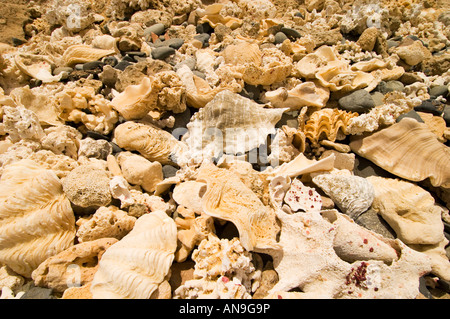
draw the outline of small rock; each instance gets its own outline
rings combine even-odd
[[[201,42],[203,46],[201,47],[207,47],[209,46],[209,42],[210,36],[208,33],[202,33],[195,36],[194,35],[194,39],[195,39]]]
[[[144,35],[147,39],[148,38],[151,36],[151,33],[154,33],[159,36],[163,34],[165,30],[165,25],[161,23],[157,23],[149,27],[144,30]]]
[[[91,62],[88,62],[84,64],[83,65],[83,71],[87,72],[91,74],[96,74],[101,73],[104,65],[105,64],[101,61],[95,61]]]
[[[58,67],[53,70],[53,74],[54,76],[58,75],[63,72],[64,72],[61,79],[63,80],[68,79],[69,75],[73,70],[73,68],[69,67]]]
[[[275,39],[274,43],[277,44],[283,43],[287,38],[288,40],[288,37],[284,34],[286,33],[281,32],[277,32],[275,35]]]
[[[402,92],[404,89],[404,85],[402,82],[394,80],[390,81],[386,81],[388,82],[382,81],[381,81],[378,85],[376,89],[383,94],[390,93],[388,92],[398,91]]]
[[[387,238],[395,239],[396,235],[394,231],[384,219],[373,209],[369,209],[358,217],[355,221],[358,225],[362,226]]]
[[[447,128],[448,127],[450,127],[450,106],[448,105],[447,104],[444,108],[443,115],[444,120],[445,120]]]
[[[296,39],[301,38],[301,34],[296,30],[291,28],[286,27],[282,27],[281,30],[281,32],[285,34],[286,36],[295,40]]]
[[[301,12],[297,12],[293,15],[296,17],[299,17],[303,19],[304,19],[304,17],[302,13]]]
[[[188,66],[190,68],[188,69],[194,70],[195,68],[196,63],[196,59],[193,57],[189,57],[175,65],[174,68],[175,72],[176,71],[184,65]]]
[[[407,117],[412,118],[416,120],[420,123],[424,123],[423,119],[420,116],[416,111],[412,110],[408,112],[400,115],[396,120],[396,122],[398,122],[404,118]]]
[[[94,206],[96,207],[109,205],[112,200],[109,185],[109,179],[105,171],[90,165],[82,165],[71,171],[63,181],[63,190],[70,202],[80,207],[86,208]]]
[[[177,51],[173,48],[169,47],[160,47],[158,48],[153,48],[151,53],[153,59],[163,60],[170,56],[171,55],[172,55]]]
[[[420,40],[414,41],[413,39],[406,37],[395,50],[395,53],[405,62],[409,65],[412,66],[418,65],[420,63],[424,60],[432,56],[431,52],[426,48]]]
[[[369,111],[374,107],[375,107],[375,103],[370,93],[363,89],[361,89],[339,99],[338,101],[340,108],[350,112],[365,113]]]
[[[13,47],[14,46],[16,47],[26,43],[27,41],[23,39],[15,38],[17,37],[12,37],[11,41],[12,40]]]
[[[379,106],[384,104],[384,94],[380,92],[376,91],[372,93],[371,93],[373,101],[374,101],[375,105],[375,106]]]
[[[165,46],[170,47],[176,50],[180,48],[184,43],[184,40],[180,38],[173,38],[166,40],[155,44],[154,47],[161,47]]]
[[[387,39],[387,49],[393,48],[397,47],[400,43],[401,42],[397,41],[389,39],[388,41]]]
[[[410,85],[417,82],[423,82],[423,80],[417,73],[411,72],[405,72],[399,79],[399,81],[403,83],[405,85]]]
[[[210,26],[211,25],[207,22],[200,24],[196,26],[196,32],[200,34],[205,33],[210,34],[215,30]]]
[[[98,140],[88,137],[81,140],[80,145],[78,152],[78,156],[85,156],[90,158],[94,158],[106,160],[107,156],[112,153],[112,147],[107,140],[100,139]]]
[[[441,96],[446,97],[448,93],[448,86],[446,85],[439,85],[432,88],[431,88],[429,92],[430,96],[437,97]]]
[[[118,77],[118,71],[115,69],[110,65],[105,65],[102,72],[99,74],[99,78],[105,86],[110,88],[114,88]]]
[[[127,67],[133,64],[134,63],[132,63],[128,61],[123,60],[119,62],[114,68],[118,70],[124,71],[126,68]]]
[[[47,288],[37,287],[33,287],[27,291],[22,295],[20,299],[56,299],[52,294],[53,289]]]
[[[175,176],[178,169],[173,166],[169,165],[165,165],[162,167],[162,171],[163,173],[164,179],[167,178]]]
[[[106,65],[109,65],[113,67],[117,65],[118,61],[118,59],[116,57],[112,56],[108,56],[104,58],[103,58],[102,62]]]
[[[206,76],[203,72],[196,70],[194,70],[193,73],[195,75],[205,80],[206,80]]]
[[[379,32],[377,28],[375,27],[370,27],[363,31],[363,32],[356,43],[360,46],[363,51],[373,51]]]
[[[126,61],[132,63],[136,62],[135,61],[135,60],[132,56],[128,55],[125,55],[122,59],[121,61]]]
[[[435,100],[429,99],[423,101],[421,105],[415,107],[414,110],[418,112],[423,112],[430,113],[434,115],[439,116],[443,113],[444,109],[444,104]]]
[[[232,30],[228,27],[220,23],[215,27],[214,32],[218,41],[221,42],[222,42],[226,35],[230,34]]]

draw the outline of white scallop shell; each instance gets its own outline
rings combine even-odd
[[[177,231],[175,222],[162,211],[157,211],[144,215],[137,220],[133,230],[106,251],[99,262],[99,267],[92,282],[91,291],[94,299],[149,299],[168,274],[172,263],[177,245]]]

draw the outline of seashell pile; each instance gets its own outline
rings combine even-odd
[[[247,299],[450,298],[450,5],[445,0],[324,0],[227,0],[213,1],[191,0],[38,0],[13,5],[24,14],[14,20],[0,18],[0,270],[0,299],[41,298],[72,299]]]

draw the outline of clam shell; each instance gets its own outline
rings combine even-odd
[[[350,120],[358,115],[357,113],[342,111],[344,110],[333,109],[325,108],[327,109],[322,109],[313,113],[304,126],[303,131],[307,139],[311,141],[312,145],[318,146],[320,140],[325,139],[335,142],[338,137],[346,134],[346,129],[350,122]]]
[[[322,174],[317,176],[313,177],[312,181],[326,193],[344,213],[355,219],[361,214],[370,208],[374,198],[374,190],[372,184],[366,179],[362,177],[351,175],[347,175]]]
[[[47,57],[42,55],[22,54],[17,54],[14,58],[15,65],[24,73],[36,79],[40,80],[44,83],[59,82],[64,74],[60,73],[59,75],[53,76],[52,73],[52,66],[54,63]]]
[[[162,211],[157,211],[144,215],[136,220],[134,228],[124,237],[105,251],[99,263],[98,269],[94,276],[91,286],[91,292],[94,299],[149,299],[163,281],[169,272],[177,245],[177,231],[175,222]]]
[[[158,90],[155,90],[155,78],[144,77],[139,85],[130,85],[125,88],[125,90],[115,97],[113,99],[110,104],[116,110],[127,120],[133,120],[140,119],[146,116],[150,110],[151,110],[156,106],[158,97]]]
[[[75,218],[69,201],[63,192],[60,180],[52,170],[44,169],[32,160],[25,159],[9,165],[4,169],[0,183],[0,263],[5,264],[17,273],[25,277],[31,278],[31,273],[46,259],[72,246],[75,235]]]
[[[201,205],[202,198],[206,190],[206,184],[201,182],[193,181],[186,181],[179,184],[174,187],[172,196],[176,203],[194,211],[198,213],[202,213],[202,203]]]
[[[446,146],[438,141],[435,134],[429,130],[426,124],[417,122],[414,118],[403,118],[401,121],[386,128],[367,136],[352,136],[350,144],[352,151],[363,157],[368,159],[387,171],[395,175],[411,181],[422,181],[429,178],[433,186],[450,187],[450,149]]]
[[[117,126],[114,132],[114,138],[116,145],[129,151],[136,151],[150,161],[157,161],[163,164],[169,164],[174,162],[181,153],[185,147],[184,143],[179,142],[175,137],[168,132],[150,124],[144,124],[131,121],[128,121]]]
[[[83,45],[73,45],[66,49],[63,55],[63,59],[67,66],[74,66],[75,64],[91,62],[96,61],[106,56],[116,54],[116,51],[114,50],[97,49],[87,45]]]
[[[202,198],[202,204],[203,212],[213,217],[218,218],[232,222],[238,229],[240,240],[244,248],[248,250],[268,249],[277,247],[276,238],[279,228],[276,222],[274,211],[269,207],[264,205],[255,193],[242,182],[238,175],[226,169],[217,168],[214,164],[208,163],[201,166],[198,172],[197,182],[206,182],[207,188]]]

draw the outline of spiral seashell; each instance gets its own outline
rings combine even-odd
[[[32,272],[46,259],[72,246],[75,235],[75,218],[69,201],[63,192],[60,180],[52,170],[44,169],[32,160],[26,159],[9,165],[4,169],[0,183],[0,263],[7,265],[18,274],[30,278]]]
[[[144,215],[137,220],[132,231],[105,251],[99,263],[99,267],[94,276],[91,287],[91,291],[94,299],[150,299],[168,274],[174,258],[174,254],[177,246],[177,229],[174,220],[161,210]]]

